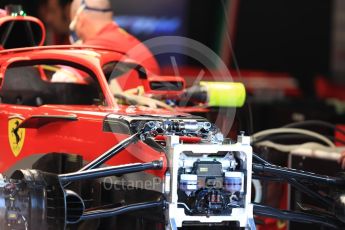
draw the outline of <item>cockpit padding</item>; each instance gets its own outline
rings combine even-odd
[[[42,80],[37,68],[32,66],[21,67],[9,68],[6,72],[2,87],[0,91],[1,103],[10,104],[18,104],[30,106],[39,106],[47,104],[74,105],[93,105],[99,97],[97,89],[92,85],[69,83],[56,83]]]

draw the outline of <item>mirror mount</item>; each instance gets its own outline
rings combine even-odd
[[[153,76],[148,76],[143,82],[144,90],[146,94],[159,95],[163,97],[169,96],[168,97],[181,95],[184,91],[185,87],[185,79],[180,76],[159,76],[151,75]]]
[[[45,28],[42,22],[38,18],[27,16],[20,5],[8,5],[4,10],[0,10],[0,50],[3,49],[18,48],[32,46],[39,46],[43,45],[45,39],[46,33]]]

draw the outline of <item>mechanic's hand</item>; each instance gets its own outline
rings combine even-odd
[[[340,158],[338,159],[338,163],[341,164],[342,169],[345,169],[345,150],[343,153],[342,151]]]

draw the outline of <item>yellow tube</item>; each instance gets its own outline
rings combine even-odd
[[[225,107],[242,107],[245,102],[246,96],[246,91],[244,86],[242,83],[234,82],[207,82],[203,81],[199,83],[201,84],[199,85],[204,86],[208,93],[208,106]]]

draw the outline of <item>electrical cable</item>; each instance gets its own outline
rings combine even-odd
[[[252,141],[252,145],[254,145],[257,143],[264,141],[272,141],[272,142],[284,140],[284,141],[289,140],[299,140],[307,141],[305,140],[311,141],[320,140],[316,138],[302,134],[278,134],[276,135],[272,135],[266,136],[259,138],[254,141]],[[335,142],[338,142],[344,145],[345,145],[345,141],[339,139],[332,136],[324,136]]]
[[[252,140],[255,141],[260,137],[265,136],[277,134],[286,133],[290,133],[301,134],[317,138],[318,139],[326,144],[331,147],[335,147],[335,146],[329,139],[322,135],[318,133],[311,131],[302,129],[292,128],[277,128],[275,129],[270,129],[258,132],[253,135],[252,136]]]
[[[280,144],[269,141],[263,141],[258,143],[254,145],[258,147],[261,146],[272,148],[277,150],[281,152],[288,152],[288,153],[293,151],[302,149],[306,149],[312,152],[312,155],[322,155],[325,154],[321,152],[326,152],[339,154],[345,150],[345,148],[341,147],[334,148],[332,147],[325,146],[315,142],[309,142],[302,144],[288,145],[284,144]]]
[[[310,142],[299,145],[289,145],[279,144],[269,141],[264,141],[259,143],[255,144],[256,147],[261,147],[261,146],[278,150],[279,152],[283,152],[290,153],[296,155],[321,159],[329,160],[338,161],[341,155],[341,153],[345,151],[345,147],[340,147],[334,148],[328,147],[321,145],[318,143]]]
[[[256,144],[256,146],[263,146],[273,148],[279,151],[284,152],[290,152],[295,149],[300,148],[320,148],[325,146],[315,142],[309,142],[302,144],[292,145],[280,144],[269,141],[264,141]]]
[[[329,128],[333,130],[337,131],[342,134],[345,135],[345,130],[339,128],[335,125],[331,123],[325,121],[317,120],[306,120],[308,121],[304,121],[287,124],[288,125],[282,126],[285,128],[297,128],[307,126],[311,126],[311,125],[315,126],[319,126]]]

